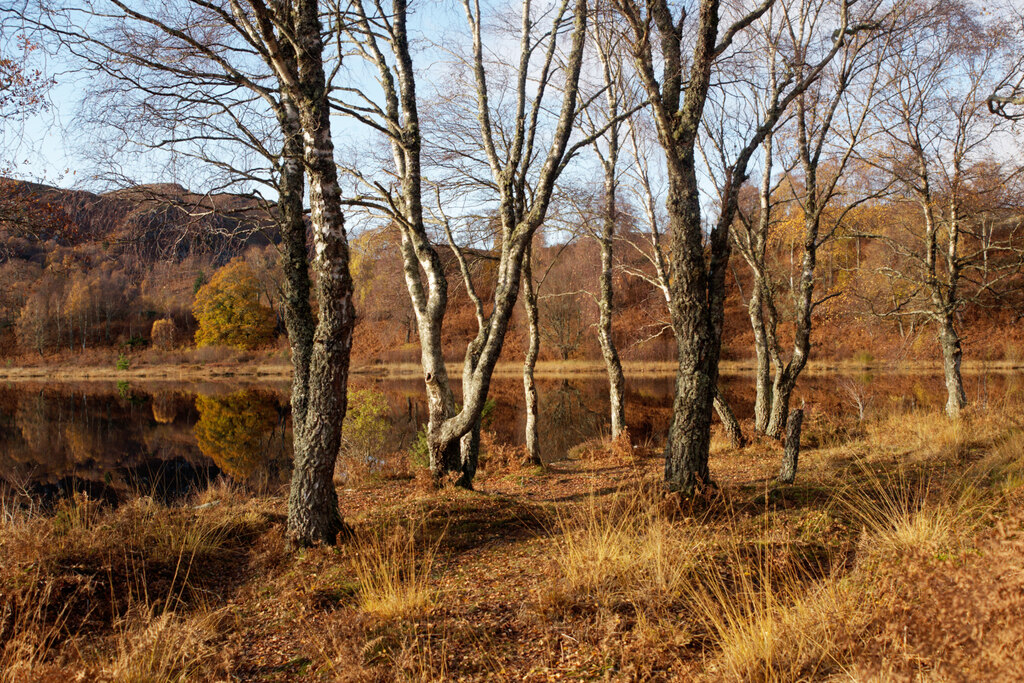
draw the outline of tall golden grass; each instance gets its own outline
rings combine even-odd
[[[551,597],[582,596],[602,604],[631,603],[653,604],[657,601],[678,596],[687,582],[703,543],[695,530],[672,523],[659,508],[648,489],[621,492],[609,506],[601,506],[593,495],[573,512],[559,514],[555,530],[555,562],[559,570],[559,580]]]
[[[257,519],[251,508],[170,509],[145,496],[109,510],[79,494],[46,513],[5,502],[0,514],[0,683],[59,678],[61,661],[77,661],[73,668],[99,679],[122,682],[212,680],[225,670],[225,659],[217,644],[224,639],[226,610],[212,607],[191,579],[196,560],[230,553],[231,536]]]
[[[829,499],[800,514],[809,519],[818,514],[844,523],[857,540],[852,561],[827,556],[816,564],[797,561],[803,539],[778,524],[767,508],[752,527],[748,512],[727,512],[714,520],[674,519],[665,515],[656,495],[634,489],[604,496],[592,495],[573,510],[560,515],[552,532],[551,562],[555,570],[540,596],[541,611],[547,612],[552,600],[606,609],[605,619],[619,620],[613,608],[629,605],[634,611],[630,634],[635,639],[675,640],[675,652],[700,644],[705,653],[704,674],[714,680],[793,681],[849,674],[892,596],[876,584],[874,572],[880,563],[916,563],[922,567],[967,554],[1006,495],[1024,485],[1024,433],[1005,413],[972,415],[958,421],[918,411],[885,416],[854,442],[824,448],[827,458],[841,452],[840,471],[816,470],[834,489]]]
[[[435,605],[438,595],[437,584],[433,576],[436,555],[440,539],[430,544],[416,537],[421,526],[410,522],[390,524],[381,527],[357,531],[352,546],[352,568],[359,586],[358,599],[360,608],[384,618],[409,617],[427,612]]]

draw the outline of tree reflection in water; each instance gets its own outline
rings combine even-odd
[[[219,384],[173,384],[117,386],[110,382],[61,383],[0,385],[0,491],[6,486],[54,499],[80,489],[96,497],[125,499],[141,492],[174,501],[223,472],[257,487],[288,482],[291,457],[286,389],[269,384],[256,387]],[[875,373],[871,378],[819,372],[803,377],[797,400],[807,402],[805,430],[838,435],[826,418],[857,421],[861,408],[843,385],[854,384],[865,405],[864,422],[876,414],[905,410],[941,410],[944,387],[942,375]],[[540,426],[543,453],[548,462],[562,459],[577,443],[607,434],[607,381],[601,376],[539,380]],[[656,448],[663,444],[671,410],[674,378],[642,375],[627,378],[626,418],[631,438]],[[372,388],[387,398],[385,454],[409,448],[427,411],[421,380],[381,380],[364,378],[358,388]],[[517,377],[500,377],[491,384],[496,407],[491,428],[499,444],[521,444],[523,432],[522,383]],[[1004,400],[1024,390],[1018,373],[991,373],[965,376],[967,390],[978,402]],[[752,418],[753,377],[743,374],[722,376],[722,385],[741,421]]]
[[[236,478],[249,479],[258,474],[273,480],[290,459],[285,432],[284,413],[274,393],[253,389],[243,389],[224,396],[196,395],[196,407],[199,417],[193,429],[200,451],[225,472]]]
[[[540,393],[539,431],[543,442],[542,453],[549,459],[562,459],[572,447],[583,441],[599,436],[604,425],[604,414],[595,410],[601,403],[585,395],[577,383],[563,379],[544,388]]]

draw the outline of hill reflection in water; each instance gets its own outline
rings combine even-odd
[[[74,384],[10,384],[0,389],[0,478],[8,487],[26,492],[45,503],[79,490],[112,503],[140,493],[170,502],[222,475],[260,487],[286,484],[292,455],[287,384],[233,385],[226,383],[129,385],[125,383],[85,382]],[[864,373],[852,375],[815,374],[802,378],[796,401],[804,400],[810,419],[836,419],[856,414],[855,393],[866,403],[868,419],[874,410],[923,407],[939,409],[945,396],[941,376]],[[542,452],[548,460],[562,459],[574,445],[607,433],[607,387],[602,377],[539,380]],[[672,398],[672,378],[633,378],[627,380],[627,421],[633,440],[660,444],[667,430]],[[420,380],[376,380],[357,376],[352,388],[375,388],[387,397],[391,423],[386,451],[407,449],[426,418],[426,405]],[[496,404],[488,426],[499,442],[520,444],[524,427],[521,384],[518,378],[497,378],[490,393]],[[969,375],[966,380],[971,402],[993,400],[1019,384],[1020,374]],[[741,421],[752,416],[753,377],[737,375],[722,378],[725,392]]]

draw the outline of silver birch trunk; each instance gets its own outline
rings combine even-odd
[[[778,479],[781,483],[790,484],[794,482],[798,466],[803,416],[803,409],[795,409],[788,415],[787,422],[784,455]]]
[[[714,403],[714,407],[723,425],[731,445],[735,448],[741,448],[745,443],[745,439],[743,435],[741,427],[731,407],[722,393],[720,388],[716,387]]]
[[[309,201],[312,227],[318,313],[309,364],[308,397],[301,437],[303,442],[295,454],[288,506],[287,535],[293,544],[333,543],[345,526],[340,515],[333,477],[341,440],[341,430],[347,406],[347,385],[353,325],[355,321],[348,249],[331,130],[318,3],[313,0],[298,0],[292,7],[292,23],[296,41],[294,94],[304,139],[305,164],[309,179]]]
[[[956,418],[967,404],[966,394],[964,388],[961,370],[962,354],[960,338],[955,329],[951,317],[947,316],[939,325],[939,339],[943,357],[944,380],[947,392],[947,398],[944,411],[949,418]]]
[[[612,246],[612,227],[606,227],[601,241],[602,271],[601,276],[599,340],[609,384],[609,404],[612,439],[618,438],[625,428],[625,380],[621,362],[613,336],[612,323],[613,319]],[[613,219],[606,219],[606,223],[614,223]]]
[[[614,265],[613,252],[617,213],[619,137],[619,124],[616,120],[619,114],[619,88],[609,46],[599,38],[596,43],[602,67],[610,125],[605,136],[606,150],[604,155],[595,141],[595,149],[602,162],[604,174],[604,191],[605,205],[601,231],[598,237],[601,253],[600,289],[598,303],[600,315],[598,330],[598,336],[609,384],[609,405],[611,437],[616,440],[626,428],[625,417],[624,394],[625,380],[621,362],[613,336],[614,292],[613,271]]]
[[[748,306],[748,311],[754,335],[754,342],[756,359],[755,380],[754,425],[755,432],[766,433],[770,417],[770,412],[774,394],[771,375],[771,365],[766,336],[759,283],[755,281]]]
[[[534,377],[534,373],[539,351],[539,317],[537,297],[533,281],[532,264],[532,246],[527,252],[523,260],[522,288],[523,292],[523,302],[528,322],[528,343],[523,365],[523,376],[525,411],[525,444],[528,464],[539,466],[543,465],[538,434],[538,395]]]
[[[310,302],[310,283],[305,220],[303,214],[303,200],[305,191],[304,154],[302,134],[297,110],[290,99],[284,97],[277,115],[284,139],[281,155],[278,207],[278,219],[282,237],[281,264],[284,277],[284,318],[290,346],[293,369],[291,397],[294,449],[296,453],[305,445],[304,428],[308,397],[309,370],[315,324]]]

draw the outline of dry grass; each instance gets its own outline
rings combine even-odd
[[[0,681],[70,680],[68,672],[81,672],[97,680],[136,682],[149,681],[217,680],[226,669],[226,610],[209,608],[218,587],[228,580],[238,545],[268,523],[252,503],[238,503],[237,493],[223,486],[198,497],[200,508],[167,508],[144,496],[111,509],[80,494],[61,502],[51,512],[22,507],[8,499],[0,511]]]
[[[436,580],[432,577],[439,540],[431,546],[416,538],[419,525],[399,523],[357,532],[352,548],[352,568],[359,585],[358,600],[361,609],[387,619],[419,615],[427,612],[435,605],[437,597]]]
[[[91,679],[124,681],[245,680],[727,680],[745,681],[938,679],[1011,680],[1024,655],[1019,616],[1024,584],[1019,570],[1024,534],[1024,436],[1019,405],[969,413],[956,423],[926,411],[905,410],[810,425],[818,440],[803,453],[797,486],[777,487],[778,445],[764,440],[714,459],[711,468],[721,487],[716,495],[684,504],[658,489],[660,460],[641,457],[629,442],[593,442],[581,457],[514,485],[500,477],[485,478],[482,492],[442,491],[409,499],[409,483],[389,480],[343,493],[346,514],[358,531],[347,547],[285,554],[281,516],[271,516],[245,492],[223,481],[180,508],[166,508],[143,496],[114,510],[80,497],[45,513],[0,500],[0,681],[63,680],[81,670]],[[237,584],[220,585],[237,573]]]
[[[984,457],[972,465],[965,475],[980,488],[992,490],[1000,496],[1005,496],[1020,490],[1024,485],[1024,431],[1015,430],[1009,436],[993,446]]]
[[[958,552],[976,532],[984,514],[990,507],[972,482],[960,479],[941,488],[925,475],[913,479],[902,467],[891,471],[875,472],[867,469],[861,482],[837,494],[836,502],[863,531],[862,542],[865,551],[878,556],[906,555],[917,552],[929,554]]]
[[[651,490],[641,494],[621,492],[603,504],[592,496],[572,514],[559,517],[551,556],[558,570],[541,598],[542,611],[567,603],[613,610],[604,616],[615,621],[615,609],[626,605],[634,612],[632,625],[622,639],[633,644],[642,643],[647,654],[658,651],[672,660],[682,648],[707,636],[713,647],[706,669],[715,679],[776,681],[793,680],[806,673],[831,668],[839,659],[836,642],[842,613],[852,605],[851,595],[840,583],[814,580],[821,571],[807,572],[785,558],[768,556],[776,538],[766,529],[761,539],[754,539],[730,516],[715,523],[672,519]]]
[[[116,655],[103,668],[104,678],[121,683],[157,683],[183,681],[211,680],[224,673],[229,660],[220,646],[227,623],[226,611],[222,610],[201,610],[194,614],[184,615],[172,611],[162,612],[151,607],[140,606],[118,624]]]
[[[39,679],[42,671],[48,669],[47,662],[66,629],[67,615],[67,603],[54,615],[49,614],[57,601],[59,589],[55,581],[41,575],[38,569],[22,578],[24,582],[20,586],[4,585],[3,596],[0,600],[0,682],[7,683]]]
[[[912,607],[897,601],[911,586],[909,577],[945,576],[944,562],[969,563],[988,526],[1024,487],[1024,433],[1015,424],[1014,412],[977,413],[952,422],[921,410],[885,416],[856,437],[824,444],[825,461],[811,463],[804,475],[826,483],[833,493],[805,509],[777,513],[763,507],[753,519],[749,507],[731,508],[701,519],[671,517],[651,490],[588,497],[581,506],[559,515],[549,556],[556,570],[540,592],[538,607],[552,625],[564,630],[574,614],[589,614],[581,647],[599,647],[633,678],[669,677],[753,681],[816,680],[867,672],[894,672],[873,644],[887,639]],[[841,535],[814,560],[804,556],[807,543],[836,532]],[[937,648],[909,671],[941,665],[944,649]],[[698,668],[685,668],[685,652],[699,645],[704,655]],[[768,505],[773,496],[761,495],[759,505]],[[622,607],[630,608],[624,623]]]
[[[618,494],[611,505],[602,506],[593,495],[574,511],[559,515],[556,528],[554,561],[558,569],[558,580],[548,598],[555,601],[584,599],[606,605],[625,603],[651,605],[676,598],[682,593],[693,570],[693,563],[703,546],[697,530],[675,524],[663,513],[651,491],[642,489]]]
[[[747,681],[782,681],[805,680],[842,669],[845,658],[843,632],[846,617],[857,602],[847,582],[827,579],[816,583],[792,568],[773,569],[771,561],[763,556],[753,561],[734,553],[728,563],[706,561],[701,580],[692,586],[689,596],[697,618],[707,630],[718,650],[708,663],[708,673],[714,677]]]

